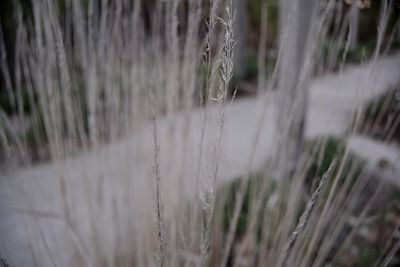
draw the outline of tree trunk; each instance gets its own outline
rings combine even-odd
[[[246,40],[247,10],[246,0],[233,0],[233,6],[236,13],[236,18],[234,26],[235,37],[236,43],[234,50],[234,74],[238,79],[242,79],[245,76],[246,66],[245,62],[246,58]]]
[[[300,91],[299,82],[301,72],[306,53],[307,43],[310,32],[312,16],[316,5],[316,0],[305,0],[301,1],[293,0],[282,0],[280,8],[279,27],[280,56],[277,99],[278,106],[277,113],[277,131],[276,135],[277,139],[276,161],[277,175],[281,177],[289,177],[293,172],[297,163],[303,145],[305,117],[305,110],[307,99],[307,94],[305,90]]]
[[[358,6],[357,5],[357,1],[353,0],[352,3],[350,14],[350,49],[353,50],[355,49],[358,43],[359,22],[360,10]]]

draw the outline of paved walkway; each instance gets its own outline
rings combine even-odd
[[[117,224],[120,230],[131,223],[138,231],[145,226],[142,222],[151,222],[154,185],[154,158],[153,129],[151,125],[137,135],[94,151],[54,164],[47,163],[12,172],[0,173],[0,257],[6,257],[12,266],[31,266],[31,257],[36,257],[40,266],[52,265],[50,257],[44,255],[53,254],[62,267],[75,254],[73,249],[66,249],[66,243],[85,244],[91,235],[91,218],[97,221],[106,242],[122,242],[125,234],[109,226]],[[199,109],[189,113],[178,115],[173,121],[161,120],[157,123],[160,151],[159,155],[163,195],[167,217],[183,195],[195,195],[196,183],[201,188],[206,187],[213,176],[218,158],[215,153],[218,142],[218,110],[210,107],[204,135],[204,147],[200,149],[204,110]],[[379,59],[373,66],[349,67],[343,73],[330,75],[316,80],[312,83],[306,129],[307,138],[323,135],[343,135],[351,124],[354,108],[398,83],[400,79],[400,53]],[[275,123],[274,93],[269,93],[264,118],[259,124],[265,102],[260,98],[237,99],[227,114],[221,143],[222,151],[218,172],[218,181],[225,181],[261,168],[272,148],[272,136]],[[353,150],[370,160],[371,167],[383,158],[394,167],[393,174],[399,176],[399,150],[365,137],[354,136],[348,140]],[[61,199],[59,179],[65,177],[66,204]],[[66,224],[61,212],[65,206],[70,212],[70,225]],[[259,142],[253,143],[258,129],[260,134]],[[112,219],[122,217],[127,219],[116,222]],[[28,240],[34,240],[34,250],[29,244]],[[75,232],[68,235],[68,243],[63,233]],[[254,151],[254,159],[249,162]],[[78,242],[79,236],[84,242]]]

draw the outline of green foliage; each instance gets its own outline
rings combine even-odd
[[[330,165],[335,158],[339,161],[334,171],[335,176],[338,172],[343,163],[343,170],[340,176],[340,181],[344,182],[347,179],[356,180],[359,176],[365,165],[365,161],[357,156],[351,153],[347,155],[346,159],[344,158],[346,145],[344,140],[336,137],[324,137],[320,138],[317,138],[306,142],[306,149],[316,151],[316,153],[311,153],[311,164],[307,174],[307,181],[310,185],[315,177],[322,177],[323,174],[326,173]]]
[[[236,197],[236,193],[240,187],[240,183],[242,178],[236,178],[233,182],[229,183],[226,187],[221,190],[226,191],[222,194],[226,194],[226,198],[224,201],[224,213],[223,221],[224,231],[228,233],[230,222],[234,212],[234,205]],[[248,180],[248,184],[244,199],[242,208],[239,216],[237,230],[237,235],[240,236],[244,234],[246,230],[248,221],[249,208],[250,204],[250,186],[251,180],[260,180],[251,176]]]
[[[4,93],[0,93],[0,109],[6,113],[8,115],[10,115],[15,112],[15,111],[8,95]]]
[[[11,102],[11,100],[8,94],[3,91],[3,93],[0,89],[0,109],[3,111],[8,115],[16,115],[18,112],[18,107],[15,107]],[[16,106],[21,106],[24,113],[29,114],[31,113],[31,108],[29,102],[29,97],[28,92],[24,89],[22,89],[21,97],[17,100],[21,102],[16,104],[18,105]]]
[[[386,118],[391,114],[396,114],[396,115],[400,113],[400,89],[396,89],[398,90],[391,90],[388,92],[381,95],[376,99],[373,100],[368,103],[366,108],[365,111],[365,119],[370,120],[375,120],[381,112],[383,113]]]
[[[254,197],[260,193],[259,191],[263,184],[265,177],[261,174],[254,174],[247,178],[246,179],[247,185],[245,195],[243,202],[242,208],[240,212],[236,233],[236,238],[240,238],[243,234],[244,235],[248,227],[250,211],[252,207]],[[240,184],[243,178],[244,177],[240,177],[235,179],[231,182],[220,188],[217,194],[217,201],[223,201],[223,222],[224,232],[227,233],[229,229],[230,223],[233,215],[236,198],[236,194],[240,188]],[[272,179],[267,191],[263,197],[264,201],[267,201],[268,197],[274,192],[276,188],[276,184]],[[262,219],[262,215],[260,214],[257,222],[258,226],[257,228],[258,238],[260,238],[261,230]]]
[[[348,51],[347,57],[347,61],[350,62],[359,63],[370,58],[372,56],[376,46],[375,41],[370,42],[372,41],[362,44],[358,45],[355,49]],[[340,56],[342,56],[343,50]]]
[[[380,254],[378,250],[373,247],[369,246],[363,246],[365,247],[361,247],[359,253],[358,252],[358,257],[356,260],[356,266],[359,267],[374,266],[375,261],[378,259]]]
[[[340,139],[333,137],[326,137],[325,143],[322,138],[317,138],[307,142],[306,145],[307,148],[312,149],[317,148],[319,152],[312,156],[312,163],[307,176],[309,177],[313,177],[317,176],[321,177],[328,169],[332,161],[336,158],[340,156],[344,153],[345,145],[344,141]]]
[[[277,39],[278,31],[278,27],[279,5],[279,0],[267,0],[267,28],[268,26],[267,32],[269,43],[273,42]],[[259,36],[260,31],[262,6],[263,0],[248,0],[249,27],[253,31],[256,36]]]
[[[359,44],[355,49],[350,49],[346,52],[346,44],[343,42],[338,42],[329,38],[327,41],[323,43],[322,48],[322,57],[325,62],[326,60],[331,53],[336,52],[337,54],[337,64],[342,63],[360,63],[366,60],[370,59],[373,54],[376,44],[375,40],[370,41]],[[336,68],[339,66],[334,66],[332,67]],[[343,58],[344,62],[341,62]]]
[[[250,56],[246,58],[246,65],[244,79],[247,80],[253,80],[257,78],[258,74],[258,66],[257,57],[255,56]]]
[[[256,80],[259,74],[259,70],[258,61],[257,55],[253,54],[250,54],[246,59],[245,65],[246,63],[245,71],[243,79],[248,81],[252,81]],[[264,77],[269,77],[267,76],[271,75],[274,70],[276,58],[269,58],[266,63],[265,69],[265,73],[260,73],[260,75],[264,75]]]
[[[362,125],[361,129],[366,129],[368,134],[372,135],[375,138],[381,139],[385,139],[388,137],[395,140],[400,141],[400,126],[396,121],[400,115],[400,87],[389,91],[379,96],[378,98],[371,101],[366,105],[363,118]]]

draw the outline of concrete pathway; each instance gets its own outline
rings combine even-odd
[[[69,259],[76,257],[76,250],[87,251],[90,258],[94,252],[84,246],[91,241],[93,220],[100,227],[104,240],[110,243],[123,242],[127,235],[119,229],[128,229],[133,224],[137,234],[149,226],[144,224],[152,221],[154,182],[154,154],[153,129],[151,125],[136,135],[91,152],[85,153],[61,162],[40,164],[26,169],[0,173],[0,256],[5,258],[14,266],[32,266],[32,258],[36,258],[39,266],[51,266],[54,259],[48,256],[53,254],[59,266],[68,266]],[[246,98],[235,101],[227,113],[221,143],[219,143],[219,112],[215,106],[208,110],[202,150],[200,145],[205,111],[201,109],[178,115],[172,120],[160,119],[157,123],[158,140],[160,148],[159,158],[163,197],[167,216],[172,212],[184,195],[191,196],[196,195],[196,187],[200,190],[207,188],[214,175],[216,163],[219,162],[218,181],[222,182],[261,168],[272,149],[275,120],[274,94],[270,93],[264,98]],[[306,128],[306,137],[310,138],[322,135],[342,136],[351,124],[354,110],[366,101],[383,92],[400,81],[400,53],[379,59],[374,65],[347,68],[343,73],[330,75],[314,80],[310,90],[310,100]],[[374,164],[383,158],[394,167],[393,174],[399,178],[399,149],[382,144],[368,138],[353,136],[348,143],[355,152],[371,160]],[[66,195],[63,202],[60,180],[65,182],[62,187]],[[223,150],[220,156],[215,151],[220,144]],[[65,223],[65,210],[69,215],[69,223]],[[67,249],[68,244],[74,244],[75,249]],[[253,142],[259,132],[259,142]],[[125,218],[116,223],[114,218]],[[29,240],[34,241],[33,248]],[[114,229],[110,225],[119,226]]]

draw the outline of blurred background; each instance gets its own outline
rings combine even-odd
[[[400,2],[396,0],[140,0],[0,0],[0,266],[370,266],[400,266],[400,146]]]

